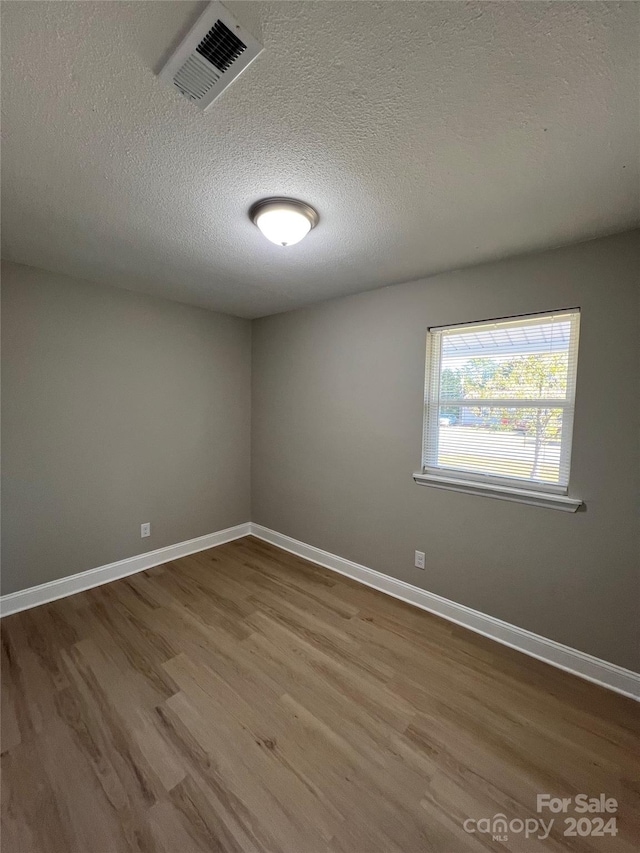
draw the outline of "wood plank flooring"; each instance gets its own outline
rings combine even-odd
[[[121,851],[253,853],[455,853],[459,851],[636,851],[640,843],[640,762],[638,705],[249,537],[3,620],[2,705],[2,853],[117,853]],[[537,814],[536,794],[606,796],[618,799],[617,836],[564,837],[564,815]],[[491,818],[499,812],[510,821],[556,818],[548,838],[526,837],[517,824],[505,840],[463,829],[464,820]]]

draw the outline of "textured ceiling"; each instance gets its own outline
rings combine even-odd
[[[16,261],[249,317],[253,317],[477,262],[623,230],[639,223],[638,130],[639,3],[286,2],[225,4],[264,43],[265,52],[204,114],[153,76],[168,48],[205,6],[189,2],[2,2],[3,160],[3,256]],[[284,250],[266,241],[245,215],[253,200],[269,195],[294,195],[317,206],[322,222],[302,243]]]

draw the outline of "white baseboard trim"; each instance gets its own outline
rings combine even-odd
[[[256,524],[251,523],[252,535],[300,557],[344,575],[382,592],[435,614],[461,626],[567,672],[634,699],[640,702],[640,674],[608,662],[447,599],[407,583]]]
[[[249,522],[122,560],[9,594],[0,597],[0,615],[5,616],[50,602],[130,575],[197,552],[227,543],[250,534],[251,526]]]
[[[5,616],[50,602],[206,549],[220,545],[251,534],[280,548],[413,605],[560,669],[634,699],[640,702],[640,674],[608,662],[470,608],[257,524],[249,522],[152,551],[0,597],[0,616]]]

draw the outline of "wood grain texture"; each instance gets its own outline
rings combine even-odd
[[[5,619],[2,625],[2,853],[150,853],[407,853],[499,850],[524,851],[635,851],[640,840],[640,726],[637,704],[249,537]],[[545,841],[512,833],[505,842],[463,830],[464,819],[506,814],[507,818],[536,818],[536,793],[565,797],[603,792],[619,801],[617,837],[566,838],[561,815]]]

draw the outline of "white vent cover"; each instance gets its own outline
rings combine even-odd
[[[161,70],[159,77],[175,87],[186,97],[203,109],[207,108],[240,74],[259,54],[263,48],[255,38],[242,27],[220,2],[211,2]]]

